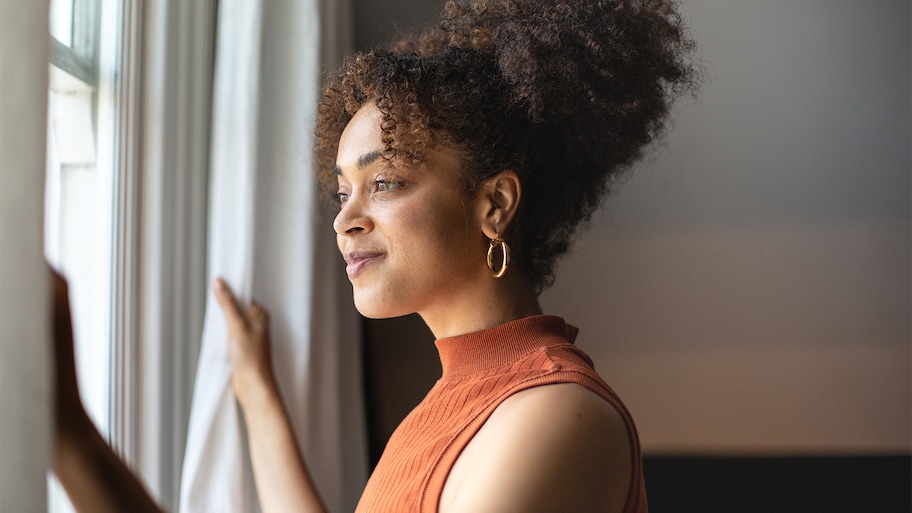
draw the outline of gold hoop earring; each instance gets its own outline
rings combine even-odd
[[[501,234],[497,233],[495,239],[491,239],[489,248],[487,254],[487,264],[492,273],[495,278],[500,278],[504,276],[508,269],[510,261],[510,249],[508,245],[502,238]],[[495,269],[494,262],[494,251],[498,246],[501,248],[502,256],[502,263],[499,270]]]

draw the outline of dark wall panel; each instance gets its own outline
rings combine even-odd
[[[711,458],[713,457],[646,457],[644,464],[650,510],[655,513],[909,513],[912,509],[912,458],[907,456],[887,457],[828,457]]]
[[[362,49],[387,41],[397,32],[420,28],[437,19],[444,6],[444,0],[353,0],[355,32],[355,43],[357,48]]]

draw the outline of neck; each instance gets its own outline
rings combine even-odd
[[[437,339],[460,335],[490,328],[525,317],[542,314],[537,295],[528,280],[518,272],[499,279],[491,278],[481,281],[478,285],[449,296],[438,304],[418,312]]]

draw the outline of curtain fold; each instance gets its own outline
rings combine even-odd
[[[219,7],[214,88],[210,181],[209,275],[224,277],[245,305],[254,297],[271,311],[274,368],[289,415],[315,481],[330,511],[352,511],[366,479],[366,449],[355,314],[338,281],[340,270],[331,227],[319,210],[309,151],[321,70],[321,11],[317,0],[223,0]],[[242,419],[230,388],[225,326],[222,313],[211,293],[208,298],[182,476],[179,510],[184,513],[258,511]]]
[[[43,250],[44,193],[49,50],[48,5],[47,0],[0,0],[0,511],[33,512],[46,511],[47,485],[46,475],[52,447],[52,408],[49,309],[50,286]]]

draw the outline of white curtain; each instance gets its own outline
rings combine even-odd
[[[319,210],[316,186],[310,166],[310,144],[322,67],[320,55],[332,55],[321,42],[339,38],[334,26],[321,27],[321,17],[335,20],[338,7],[320,8],[317,0],[223,0],[219,7],[214,88],[210,181],[209,275],[224,277],[244,304],[255,298],[272,312],[273,364],[288,412],[316,483],[330,511],[352,511],[366,479],[366,453],[356,316],[338,281],[341,272],[330,225]],[[208,299],[181,483],[180,511],[184,513],[213,512],[258,512],[241,415],[230,389],[224,318],[211,293]]]
[[[51,413],[49,319],[49,282],[43,254],[43,218],[48,77],[48,1],[0,0],[0,511],[33,512],[46,511],[46,473],[51,451]]]

